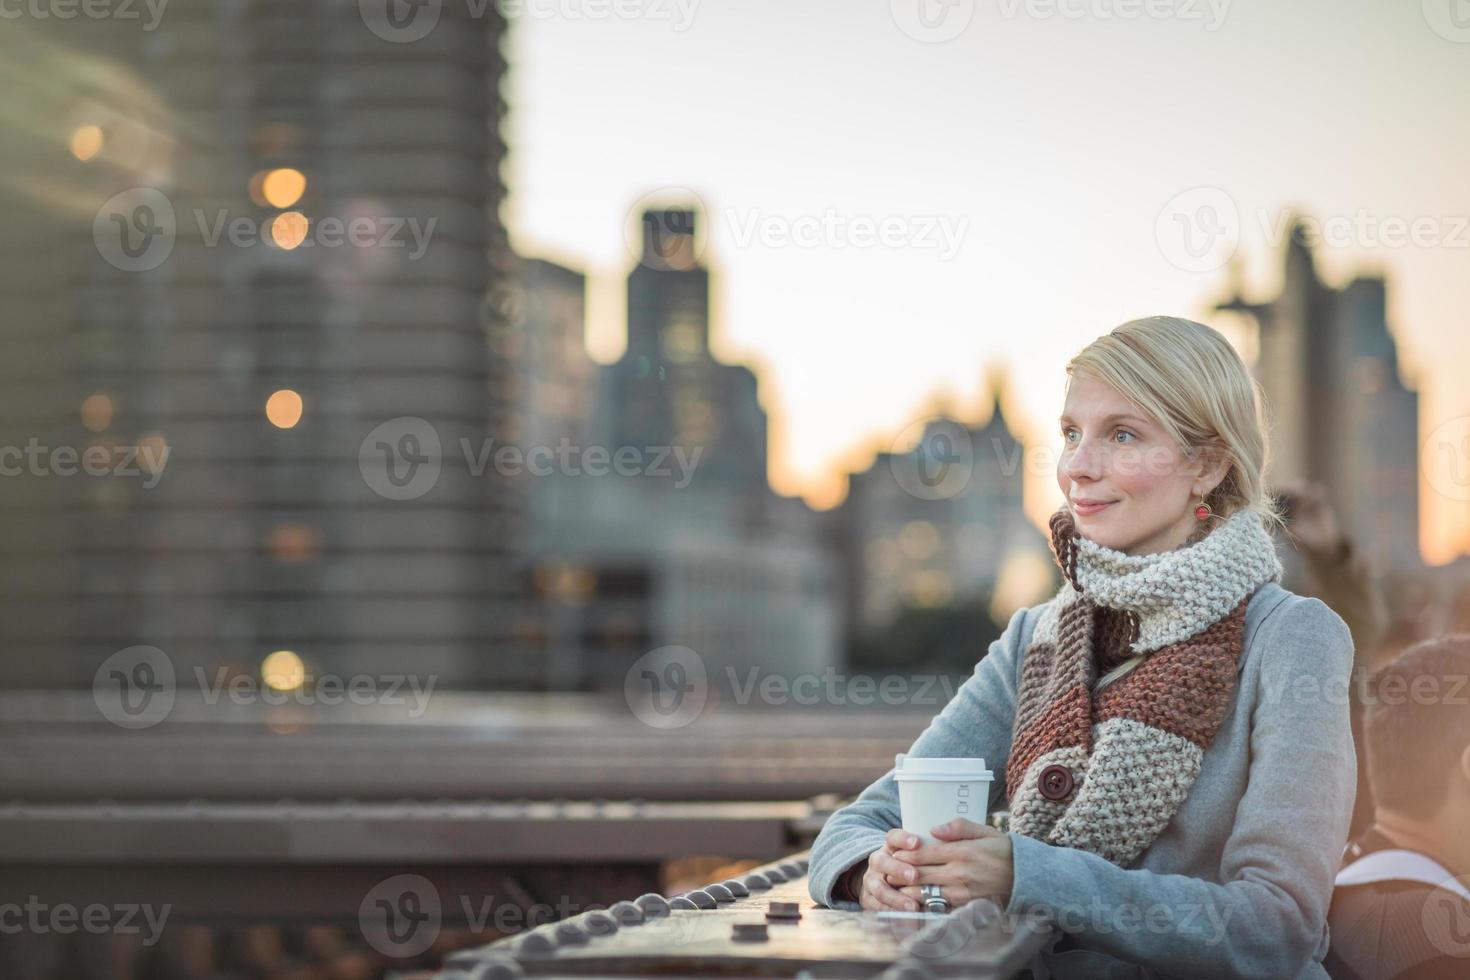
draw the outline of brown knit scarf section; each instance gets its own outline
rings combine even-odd
[[[1013,830],[1054,844],[1088,850],[1124,867],[1136,860],[1164,828],[1186,795],[1231,704],[1244,634],[1245,609],[1254,584],[1225,615],[1180,640],[1154,649],[1135,668],[1096,692],[1096,679],[1133,655],[1132,645],[1139,639],[1140,621],[1136,612],[1100,605],[1078,584],[1077,531],[1065,507],[1051,518],[1052,545],[1066,581],[1055,602],[1044,609],[1022,664],[1011,753],[1005,770]],[[1199,542],[1211,532],[1203,524],[1182,548]],[[1247,541],[1252,554],[1260,554],[1253,538]],[[1226,602],[1234,601],[1234,592],[1225,591]]]

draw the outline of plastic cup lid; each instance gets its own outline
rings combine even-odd
[[[993,779],[993,773],[987,769],[984,758],[926,758],[912,757],[900,752],[895,758],[896,778],[946,778]]]

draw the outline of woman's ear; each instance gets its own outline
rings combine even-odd
[[[1206,495],[1219,487],[1230,470],[1231,461],[1223,446],[1212,444],[1207,444],[1193,448],[1192,455],[1196,472],[1200,480],[1207,488]]]

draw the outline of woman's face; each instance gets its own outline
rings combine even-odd
[[[1206,477],[1159,425],[1148,419],[1114,387],[1080,372],[1071,380],[1060,424],[1062,447],[1056,478],[1080,534],[1097,543],[1129,554],[1144,555],[1171,550],[1184,544],[1198,523],[1193,511],[1200,501],[1199,491],[1209,492],[1224,475]],[[1099,509],[1084,505],[1090,501],[1109,502]]]

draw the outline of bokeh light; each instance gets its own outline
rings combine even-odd
[[[276,216],[271,223],[271,239],[279,247],[288,251],[296,249],[305,239],[309,224],[308,219],[300,211],[289,211]]]
[[[280,389],[271,394],[267,400],[265,408],[267,419],[278,428],[289,429],[297,425],[302,417],[305,403],[299,393],[290,389]]]
[[[101,150],[105,142],[105,138],[101,128],[95,125],[89,124],[78,127],[73,133],[70,140],[70,149],[72,153],[78,160],[85,161],[93,159]]]
[[[88,396],[81,404],[80,412],[83,425],[90,431],[99,433],[104,431],[111,425],[114,414],[114,407],[111,397],[104,393],[99,392]]]
[[[303,197],[306,187],[306,177],[299,171],[292,168],[283,168],[270,171],[264,176],[261,185],[261,194],[270,206],[278,208],[287,208],[297,203]]]
[[[261,667],[262,682],[275,691],[291,691],[300,688],[305,680],[305,665],[301,657],[292,650],[283,649],[272,652],[263,660]]]

